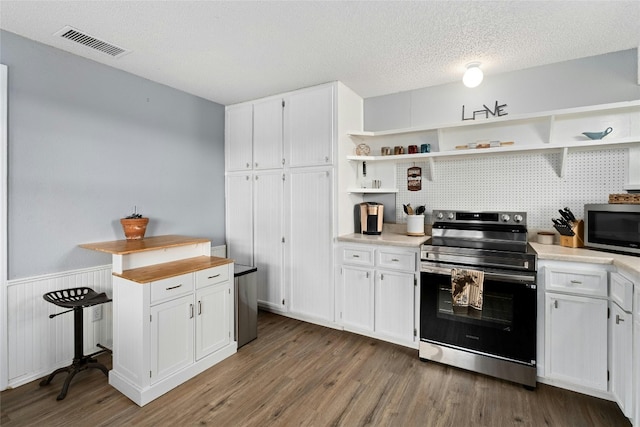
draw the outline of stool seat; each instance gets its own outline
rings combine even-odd
[[[99,294],[92,289],[87,287],[79,287],[70,289],[52,291],[43,295],[43,298],[47,301],[61,307],[70,308],[82,307],[82,308],[109,302],[111,301],[104,292]]]
[[[91,368],[99,369],[108,377],[108,372],[107,368],[93,357],[104,352],[112,352],[109,349],[99,344],[96,346],[102,349],[89,355],[83,355],[83,316],[82,309],[112,301],[105,293],[97,293],[93,289],[86,287],[77,287],[68,289],[52,291],[43,295],[43,299],[51,303],[70,310],[50,315],[50,318],[72,311],[74,312],[74,356],[72,364],[66,367],[60,368],[54,371],[45,379],[40,382],[40,386],[48,385],[57,374],[63,372],[67,372],[67,376],[57,400],[61,400],[65,398],[71,381],[78,372]]]

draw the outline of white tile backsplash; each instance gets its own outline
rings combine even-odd
[[[432,222],[431,213],[432,209],[473,210],[489,211],[493,210],[526,211],[528,215],[528,229],[552,229],[551,217],[559,217],[558,208],[569,207],[577,217],[582,218],[585,203],[607,203],[609,193],[622,193],[626,177],[628,148],[606,150],[572,152],[568,154],[566,169],[563,179],[558,176],[561,160],[561,153],[501,154],[493,155],[483,154],[475,157],[435,160],[434,181],[428,181],[429,164],[425,162],[415,162],[397,163],[396,170],[398,193],[396,199],[396,222],[406,223],[403,205],[409,203],[413,206],[425,205],[427,216],[425,220],[428,224]],[[422,190],[413,192],[407,190],[407,169],[415,165],[422,168]]]

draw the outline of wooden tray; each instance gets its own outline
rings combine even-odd
[[[609,204],[640,204],[640,194],[609,194]]]

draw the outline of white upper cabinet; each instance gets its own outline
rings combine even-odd
[[[226,112],[225,140],[226,166],[227,171],[251,170],[253,161],[252,153],[253,133],[253,106],[250,104],[243,104],[235,106],[227,107]]]
[[[284,165],[283,152],[283,101],[279,98],[258,101],[253,104],[253,169],[271,169],[280,168]]]
[[[285,145],[285,157],[289,167],[329,165],[333,163],[333,144],[335,132],[334,108],[334,85],[324,85],[308,89],[297,91],[285,97],[284,135]]]

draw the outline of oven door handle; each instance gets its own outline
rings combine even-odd
[[[487,279],[491,279],[501,281],[510,281],[515,280],[525,282],[535,282],[535,276],[533,275],[504,274],[492,272],[488,272],[484,271],[484,277]],[[447,268],[448,267],[440,267],[422,264],[421,265],[421,272],[431,273],[450,276],[452,268],[461,268],[452,266]]]

